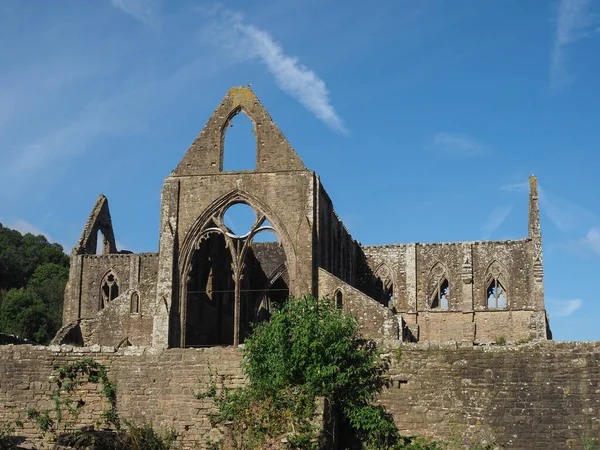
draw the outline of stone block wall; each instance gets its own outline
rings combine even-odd
[[[80,290],[81,300],[81,312],[78,318],[74,313],[72,317],[65,317],[64,324],[82,318],[92,318],[98,314],[100,303],[101,283],[104,276],[110,269],[116,275],[119,287],[119,293],[123,293],[129,289],[139,291],[141,308],[150,314],[155,301],[156,295],[156,281],[158,266],[158,253],[142,253],[140,254],[77,255],[72,258],[81,258],[81,286]],[[68,292],[71,297],[77,294],[77,290],[70,286]],[[64,303],[76,303],[76,299],[70,298]]]
[[[395,361],[390,372],[391,385],[378,400],[392,413],[403,435],[420,435],[448,441],[453,439],[460,443],[485,440],[496,442],[504,448],[528,450],[539,449],[582,449],[582,437],[600,439],[600,342],[583,343],[543,341],[538,343],[515,346],[461,346],[454,343],[444,344],[423,343],[402,345],[400,361]]]
[[[421,244],[404,244],[364,247],[367,263],[375,278],[382,280],[389,278],[393,285],[394,299],[393,305],[411,330],[412,336],[420,341],[453,341],[492,342],[501,337],[513,342],[522,339],[547,339],[549,335],[542,297],[541,304],[537,292],[542,284],[542,279],[537,274],[534,266],[535,254],[535,242],[529,238],[510,241],[487,241]],[[487,301],[488,287],[492,273],[502,273],[500,278],[507,303],[503,308],[488,308]],[[431,308],[431,299],[438,282],[442,277],[448,280],[448,308]]]
[[[319,297],[327,297],[333,300],[341,301],[343,310],[352,314],[357,317],[360,326],[360,330],[362,334],[369,338],[377,340],[386,339],[399,339],[399,328],[398,317],[394,316],[389,309],[357,289],[353,287],[321,268],[319,270]]]
[[[600,438],[600,342],[580,343],[547,341],[517,346],[463,346],[455,343],[441,344],[425,343],[400,345],[397,341],[389,344],[389,354],[394,360],[389,374],[390,386],[376,399],[392,413],[402,433],[464,443],[485,439],[511,449],[582,449],[582,437]],[[6,345],[0,347],[0,421],[22,418],[26,408],[50,408],[49,395],[53,387],[49,381],[53,364],[62,365],[89,357],[109,367],[109,377],[117,383],[119,411],[122,417],[141,423],[152,423],[157,427],[172,427],[180,433],[185,448],[203,447],[207,439],[218,437],[211,430],[207,414],[211,411],[211,400],[195,400],[191,390],[209,385],[209,366],[225,379],[228,386],[241,386],[245,381],[240,368],[241,353],[235,348],[174,349],[156,350],[131,347],[117,351],[112,348],[35,347]],[[87,420],[95,420],[105,407],[93,386],[85,386]],[[18,431],[22,436],[34,437],[40,433],[26,420],[25,428]]]
[[[28,345],[14,346],[0,346],[0,421],[7,420],[25,419],[25,411],[29,408],[43,409],[53,407],[49,397],[54,387],[49,380],[53,373],[52,364],[61,366],[80,360],[90,358],[108,366],[110,379],[116,382],[118,395],[117,403],[120,416],[138,424],[151,423],[158,429],[173,428],[180,434],[184,448],[202,448],[207,440],[219,438],[218,433],[210,427],[208,413],[214,412],[212,399],[198,400],[193,395],[193,389],[206,389],[209,384],[209,363],[212,372],[225,377],[226,384],[230,387],[241,386],[245,381],[240,368],[241,353],[235,348],[176,349],[153,352],[149,349],[130,347],[117,351],[110,347],[75,348],[71,347],[33,347]],[[108,407],[102,400],[96,385],[84,385],[81,394],[86,402],[80,419],[87,424],[93,424]],[[25,428],[17,430],[19,435],[39,440],[40,432],[29,420],[24,420]]]

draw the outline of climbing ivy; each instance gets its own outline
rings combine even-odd
[[[55,385],[51,395],[54,408],[45,410],[29,409],[26,412],[29,419],[34,419],[42,432],[56,433],[59,429],[66,430],[74,426],[85,403],[82,399],[74,399],[72,395],[76,388],[80,387],[84,382],[88,382],[101,385],[100,391],[109,405],[109,409],[102,413],[101,417],[119,431],[121,427],[117,407],[117,397],[115,383],[109,379],[106,367],[97,361],[90,359],[78,360],[63,366],[53,365],[54,374],[51,378]]]

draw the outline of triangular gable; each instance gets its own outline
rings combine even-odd
[[[295,170],[306,170],[304,164],[253,92],[249,87],[232,87],[186,153],[174,172],[176,176],[196,175],[217,173],[223,171],[224,131],[233,117],[241,112],[245,113],[253,123],[257,146],[256,157],[256,171],[263,172],[271,172]]]
[[[110,213],[107,198],[101,194],[95,204],[85,226],[80,238],[73,251],[74,254],[96,254],[98,231],[102,232],[103,241],[102,248],[104,254],[113,253],[117,253],[117,251]]]

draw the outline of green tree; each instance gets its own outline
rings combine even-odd
[[[47,343],[60,327],[62,323],[62,310],[65,286],[68,279],[69,258],[59,244],[51,244],[43,235],[35,236],[29,233],[22,235],[17,231],[4,227],[0,223],[0,331],[17,335],[41,343]]]
[[[47,315],[52,325],[49,331],[52,335],[56,333],[62,324],[62,315],[65,287],[69,276],[69,272],[68,268],[52,263],[46,263],[37,267],[28,283],[27,288],[31,290],[35,293],[45,306]]]
[[[19,288],[21,289],[12,289],[8,291],[4,299],[0,305],[0,327],[4,332],[17,335],[24,338],[32,340],[39,343],[46,343],[51,339],[53,327],[52,321],[48,315],[47,307],[32,289]]]
[[[353,436],[354,441],[344,442],[345,446],[378,449],[403,448],[406,441],[401,438],[391,416],[374,400],[384,387],[383,375],[387,367],[373,342],[360,337],[357,320],[352,316],[344,312],[328,299],[318,300],[310,296],[299,299],[289,299],[279,310],[274,312],[269,321],[256,326],[252,335],[245,340],[243,367],[249,381],[249,388],[225,395],[220,404],[222,423],[236,423],[234,432],[247,433],[238,440],[248,443],[251,437],[256,447],[260,445],[255,435],[257,430],[264,430],[265,438],[277,438],[276,432],[285,432],[286,426],[282,423],[288,416],[293,423],[286,428],[297,433],[298,425],[304,425],[314,409],[303,406],[308,402],[314,403],[316,397],[324,397],[334,409],[340,411],[344,426]],[[207,397],[206,393],[197,398]]]

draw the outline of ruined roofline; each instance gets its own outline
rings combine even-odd
[[[374,248],[397,248],[413,245],[419,246],[456,245],[474,245],[497,244],[508,244],[526,242],[532,241],[532,238],[526,237],[525,238],[504,240],[486,240],[464,241],[433,242],[428,242],[424,243],[420,242],[403,243],[368,245],[364,245],[359,242],[359,243],[363,249]]]
[[[243,170],[233,171],[224,171],[212,173],[192,174],[182,174],[172,171],[167,178],[187,178],[208,177],[215,176],[238,175],[251,175],[255,174],[259,175],[270,174],[283,174],[290,173],[315,172],[310,169],[305,168],[303,169],[292,169],[272,171],[263,171],[256,169]]]
[[[301,159],[249,86],[231,87],[204,127],[186,152],[174,171],[175,175],[198,175],[223,173],[224,138],[233,117],[240,113],[246,114],[254,126],[253,131],[256,137],[256,172],[278,172],[288,170],[302,170],[306,168]]]
[[[85,258],[123,258],[136,256],[143,257],[158,257],[160,253],[156,252],[139,252],[141,253],[129,252],[123,253],[123,250],[118,253],[100,254],[83,254],[82,256]]]
[[[320,189],[322,191],[326,198],[330,203],[332,207],[332,212],[334,216],[339,222],[346,233],[353,242],[358,245],[362,246],[360,242],[354,238],[347,228],[345,224],[341,218],[340,218],[335,209],[335,206],[332,200],[324,186],[319,175],[315,173],[317,178]]]

